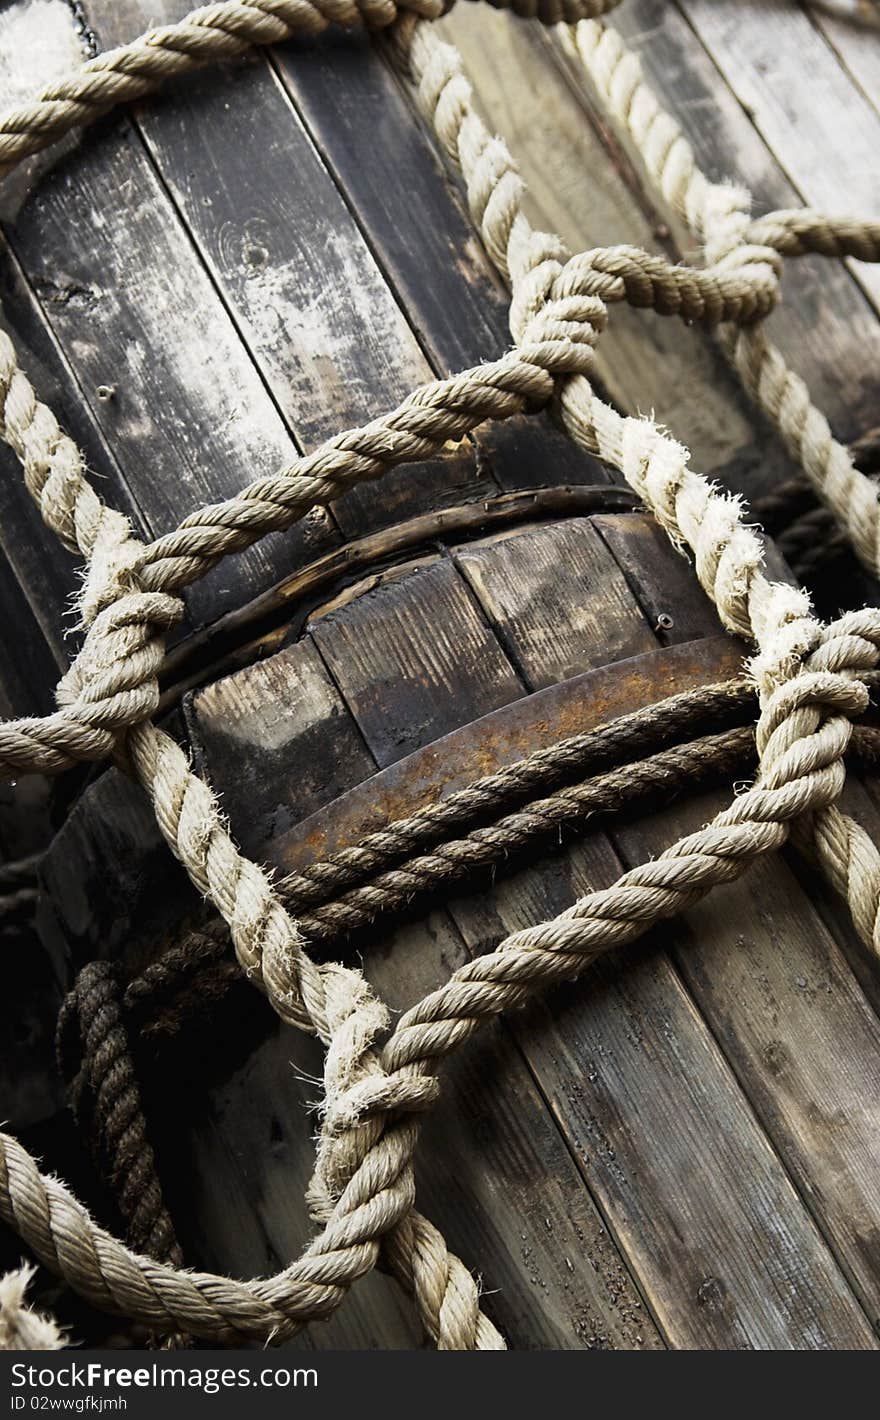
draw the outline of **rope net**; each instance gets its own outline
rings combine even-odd
[[[880,609],[854,611],[827,625],[815,618],[807,594],[765,576],[762,544],[738,499],[690,469],[687,451],[649,419],[626,418],[600,399],[591,385],[595,348],[615,302],[714,327],[750,395],[773,420],[813,489],[869,571],[880,572],[877,493],[769,339],[763,321],[779,299],[783,263],[806,253],[880,260],[880,223],[795,209],[753,218],[745,190],[706,178],[681,130],[648,88],[637,59],[603,18],[618,0],[509,0],[518,15],[570,26],[566,40],[605,109],[630,133],[648,176],[702,244],[705,263],[687,267],[627,245],[570,254],[556,236],[535,230],[523,214],[524,187],[508,150],[480,119],[458,54],[432,27],[443,0],[226,0],[93,59],[0,121],[0,162],[7,169],[72,129],[192,68],[337,23],[389,30],[394,54],[444,152],[463,178],[472,219],[495,266],[509,284],[512,348],[499,359],[422,386],[389,413],[344,433],[224,502],[201,508],[151,544],[137,539],[125,517],[104,503],[86,478],[82,456],[22,372],[9,337],[0,332],[0,433],[19,456],[27,486],[49,528],[84,558],[83,648],[58,687],[55,713],[0,725],[0,770],[57,774],[77,762],[117,757],[142,784],[168,845],[228,926],[239,965],[286,1023],[317,1036],[325,1047],[324,1092],[315,1169],[306,1199],[317,1231],[306,1251],[277,1276],[246,1282],[184,1269],[161,1196],[138,1193],[136,1169],[121,1180],[139,1252],[115,1239],[9,1135],[0,1135],[0,1214],[37,1258],[93,1304],[162,1333],[226,1343],[280,1341],[340,1306],[350,1286],[382,1260],[411,1295],[425,1329],[440,1348],[500,1348],[504,1341],[481,1307],[477,1282],[415,1205],[413,1159],[423,1116],[437,1097],[439,1064],[483,1023],[691,904],[793,836],[820,864],[871,950],[880,950],[880,854],[866,833],[839,808],[846,754],[880,657]],[[306,937],[265,871],[238,853],[211,789],[170,736],[154,724],[166,634],[182,617],[182,591],[223,558],[397,464],[426,459],[485,422],[548,407],[575,442],[619,470],[680,549],[687,549],[724,626],[754,645],[749,673],[759,712],[754,738],[759,777],[707,825],[551,920],[518,932],[472,961],[391,1025],[388,1011],[359,971],[311,956]],[[128,1078],[118,992],[106,971],[98,971],[77,1018],[84,1037],[105,1027],[113,1061]],[[91,1081],[111,1133],[124,1145],[145,1137],[136,1089],[109,1096],[105,1077]],[[388,830],[418,846],[423,825],[407,821]]]

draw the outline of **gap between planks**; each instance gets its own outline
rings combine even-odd
[[[361,702],[351,700],[351,690],[342,683],[346,675],[350,678],[351,673],[358,668],[353,667],[349,655],[353,642],[363,643],[363,638],[354,636],[353,633],[346,636],[345,642],[340,644],[332,660],[331,669],[333,672],[337,684],[342,684],[343,693],[345,694],[348,705],[353,712],[360,725],[362,733],[365,731],[364,713],[368,711],[368,718],[373,725],[373,729],[370,733],[370,744],[373,751],[373,756],[374,760],[378,757],[379,763],[387,761],[389,754],[393,757],[398,756],[400,752],[405,752],[402,744],[396,741],[395,736],[405,727],[409,733],[411,728],[409,710],[409,706],[404,717],[407,722],[406,726],[400,725],[397,731],[389,727],[387,723],[388,717],[387,713],[382,715],[378,720],[376,717],[376,707],[370,705],[369,700]],[[785,1186],[793,1191],[791,1196],[794,1197],[794,1191],[788,1173],[779,1160],[779,1157],[776,1151],[772,1149],[763,1131],[761,1131],[761,1137],[765,1139],[766,1148],[770,1149],[777,1161],[778,1166],[782,1171],[780,1178],[784,1176],[788,1181]],[[677,1319],[672,1333],[673,1337],[677,1337],[678,1342],[680,1345],[684,1334],[680,1328],[689,1324],[693,1326],[693,1319],[683,1321],[680,1317]],[[453,911],[460,929],[462,925],[461,908],[457,902],[453,906]],[[615,1230],[615,1235],[620,1239],[622,1226],[626,1233],[626,1227],[621,1221],[620,1215],[618,1215]],[[326,638],[332,627],[335,618],[330,618],[329,622],[324,628],[324,635],[318,637],[326,643]],[[665,1302],[666,1312],[666,1334],[669,1335],[670,1318],[669,1311],[670,1302],[667,1297]],[[395,623],[397,625],[397,629],[392,639],[395,646],[399,647],[401,630],[399,624]],[[438,726],[434,724],[426,728],[426,732],[429,736],[437,733]],[[812,1254],[814,1258],[814,1262],[821,1254],[821,1248],[819,1253],[815,1253],[818,1242],[812,1245]],[[838,1308],[837,1315],[839,1325],[843,1314],[838,1309],[844,1303],[840,1299],[836,1305]],[[701,1015],[695,1006],[692,1004],[690,1009],[694,1012],[694,1019],[701,1019]],[[607,875],[609,871],[613,877],[615,869],[612,865],[606,864],[604,870]],[[721,1320],[715,1319],[713,1324],[716,1328],[720,1325],[724,1324],[722,1315]],[[862,1339],[860,1344],[866,1344],[866,1332],[861,1332]],[[471,941],[472,949],[480,949],[479,943],[474,943],[472,938]],[[825,1264],[827,1276],[839,1275],[842,1279],[842,1274],[831,1273],[827,1273],[827,1268],[828,1264]],[[509,585],[509,576],[506,580],[502,578],[502,585]],[[313,628],[313,635],[319,635],[319,627]],[[790,1210],[793,1205],[790,1201],[783,1210],[788,1209],[790,1213]],[[683,987],[681,989],[687,999],[692,1000]],[[533,658],[535,653],[533,644],[529,653]],[[539,903],[537,905],[538,911],[542,906],[546,907],[546,903]],[[519,925],[518,921],[511,923],[509,920],[506,925]],[[378,734],[380,737],[379,741],[375,741],[372,737]],[[528,1040],[521,1048],[529,1049]],[[411,667],[407,667],[407,677],[411,674]],[[494,556],[497,552],[497,544],[492,550]],[[333,632],[333,636],[338,639],[338,630]],[[208,691],[207,695],[209,699],[213,698],[212,693]],[[363,682],[366,687],[369,683],[369,678]],[[513,1030],[517,1028],[517,1024],[515,1021],[512,1026]],[[642,1254],[641,1258],[642,1264],[644,1268],[644,1255]],[[810,1220],[810,1228],[816,1225]],[[755,1320],[753,1317],[750,1324],[755,1325]],[[775,1334],[778,1342],[779,1336],[778,1330]],[[638,1265],[636,1268],[637,1275],[640,1275]],[[631,970],[631,964],[624,969]],[[768,1333],[760,1333],[760,1325],[759,1327],[759,1334],[767,1335]],[[222,690],[214,694],[223,694]],[[581,891],[583,888],[583,884],[579,884]],[[741,1111],[736,1117],[741,1118]],[[729,1095],[731,1101],[735,1096]],[[494,931],[490,935],[498,935]],[[338,624],[341,617],[336,619]],[[429,664],[430,658],[429,661],[424,663],[425,665]],[[720,1308],[723,1314],[724,1307]],[[655,644],[652,639],[650,644]],[[530,905],[535,908],[535,903]],[[729,1070],[729,1065],[724,1067]],[[767,1325],[766,1317],[764,1325]],[[831,1323],[833,1329],[835,1323]],[[774,1331],[771,1325],[771,1333]],[[666,557],[671,555],[667,552]],[[565,892],[566,898],[569,894]],[[471,555],[478,555],[472,552]],[[534,915],[530,913],[526,916]],[[471,935],[466,932],[466,936]],[[680,1029],[685,1028],[680,1025]],[[779,1199],[783,1196],[779,1194]],[[759,1126],[755,1125],[756,1130]],[[808,1286],[805,1282],[803,1285]],[[524,648],[528,651],[528,647]],[[475,708],[479,709],[479,705]],[[381,747],[385,744],[385,748]],[[818,1232],[816,1236],[818,1240]],[[840,1285],[843,1285],[842,1280]]]

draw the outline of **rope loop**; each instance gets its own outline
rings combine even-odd
[[[129,1249],[96,1226],[76,1200],[13,1140],[0,1134],[0,1213],[38,1256],[96,1306],[133,1317],[153,1329],[225,1341],[286,1339],[308,1321],[329,1316],[381,1255],[415,1301],[427,1331],[441,1347],[499,1347],[503,1342],[480,1308],[477,1283],[415,1207],[413,1160],[422,1115],[436,1100],[438,1064],[485,1022],[549,984],[578,975],[596,956],[688,906],[794,835],[819,861],[870,947],[880,949],[880,855],[865,833],[838,808],[853,719],[868,703],[864,680],[880,664],[880,611],[851,613],[826,628],[814,618],[807,594],[766,579],[762,541],[745,522],[742,505],[690,468],[687,451],[650,419],[625,418],[590,386],[594,348],[616,301],[720,326],[737,369],[802,460],[806,473],[874,568],[880,551],[878,498],[764,333],[760,323],[778,301],[781,258],[811,251],[878,259],[880,227],[804,213],[750,219],[747,192],[707,180],[678,126],[645,84],[638,60],[599,19],[616,0],[497,0],[520,14],[578,22],[572,39],[601,95],[630,131],[655,183],[705,245],[705,265],[690,268],[624,244],[570,255],[559,238],[535,231],[524,213],[524,184],[503,141],[486,131],[457,53],[425,22],[442,12],[440,0],[223,0],[91,61],[0,121],[0,165],[12,164],[121,101],[141,97],[168,76],[335,23],[387,28],[442,148],[462,172],[470,210],[492,262],[510,284],[512,349],[497,360],[423,386],[385,416],[338,435],[286,469],[186,518],[181,526],[146,546],[89,485],[81,455],[20,369],[10,338],[0,331],[0,431],[22,462],[25,481],[46,522],[87,563],[81,609],[87,635],[49,717],[0,725],[0,769],[57,772],[77,760],[118,755],[145,788],[165,841],[228,925],[241,969],[263,989],[282,1021],[315,1035],[325,1047],[324,1099],[309,1207],[319,1229],[305,1252],[274,1278],[245,1283],[193,1272]],[[432,457],[486,420],[528,413],[549,403],[574,441],[620,470],[694,568],[725,626],[758,648],[750,669],[760,700],[758,779],[707,825],[551,920],[522,930],[471,961],[390,1026],[389,1013],[359,971],[316,961],[268,872],[238,853],[213,791],[170,737],[153,724],[165,635],[182,617],[181,590],[226,556],[396,464]],[[130,1143],[141,1135],[113,973],[98,966],[82,979],[78,1023],[98,1063],[92,1082],[111,1134]],[[155,1218],[130,1188],[127,1202],[156,1252]],[[118,1119],[107,1090],[115,1071],[126,1079],[125,1109]]]

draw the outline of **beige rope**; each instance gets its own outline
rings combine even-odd
[[[64,1348],[64,1339],[54,1319],[27,1306],[25,1299],[26,1292],[35,1270],[27,1265],[0,1277],[0,1350],[16,1351],[27,1350],[55,1350]]]
[[[145,548],[87,486],[79,458],[19,371],[10,347],[1,347],[3,427],[23,462],[27,483],[49,524],[88,558],[83,614],[89,630],[84,650],[62,688],[59,718],[29,722],[33,757],[69,756],[100,731],[128,761],[150,796],[161,831],[197,886],[229,923],[238,959],[285,1021],[316,1034],[325,1045],[325,1102],[309,1205],[321,1229],[303,1256],[275,1278],[244,1283],[167,1267],[133,1254],[96,1226],[60,1182],[44,1177],[20,1144],[0,1135],[0,1213],[43,1261],[97,1306],[122,1312],[157,1331],[184,1331],[213,1340],[289,1337],[304,1322],[329,1315],[381,1253],[415,1298],[423,1321],[440,1346],[498,1346],[498,1333],[480,1312],[476,1283],[429,1223],[414,1212],[413,1158],[421,1114],[437,1098],[436,1064],[488,1018],[673,913],[784,841],[793,825],[812,842],[833,884],[846,893],[858,929],[876,950],[880,860],[868,838],[837,809],[852,718],[868,703],[860,675],[880,663],[880,612],[864,610],[825,628],[812,617],[806,594],[766,580],[760,541],[743,523],[740,505],[688,468],[686,451],[647,420],[625,419],[596,398],[589,383],[593,348],[606,319],[606,300],[628,299],[710,319],[754,320],[774,301],[778,251],[771,241],[735,244],[699,277],[628,248],[569,257],[557,238],[534,231],[522,212],[523,189],[509,155],[478,119],[456,52],[408,15],[397,24],[397,39],[442,145],[462,169],[472,214],[491,256],[511,284],[514,350],[501,360],[418,391],[390,415],[332,441],[285,473],[186,520],[177,532]],[[760,694],[760,780],[706,827],[549,922],[513,935],[404,1015],[382,1049],[388,1014],[358,971],[311,961],[266,872],[237,853],[209,787],[194,773],[179,746],[149,722],[163,634],[180,611],[175,592],[218,559],[353,483],[402,461],[432,453],[451,433],[551,401],[576,441],[618,467],[676,542],[692,548],[698,577],[728,627],[758,644],[752,669]],[[788,243],[807,244],[812,229],[777,219]],[[68,116],[86,101],[69,91],[59,100]],[[284,7],[213,6],[210,15]],[[853,232],[837,228],[825,241],[853,242]],[[731,202],[717,229],[740,220]],[[101,92],[90,70],[84,89]]]
[[[740,267],[763,250],[796,257],[811,252],[838,258],[849,256],[875,263],[880,257],[880,221],[827,216],[810,210],[777,213],[750,221],[751,196],[743,187],[711,182],[700,169],[693,150],[676,121],[661,105],[645,80],[640,60],[628,49],[618,31],[596,19],[585,19],[572,31],[572,44],[603,103],[631,136],[649,177],[694,234],[703,239],[712,268]],[[798,461],[819,497],[832,511],[864,565],[874,575],[880,574],[880,510],[876,485],[856,468],[848,449],[834,438],[827,420],[813,402],[805,382],[793,372],[760,324],[747,325],[734,316],[737,325],[722,332],[723,343],[744,385],[780,433],[790,453]]]
[[[224,0],[196,9],[177,23],[149,30],[130,43],[101,54],[53,82],[26,105],[11,110],[0,119],[0,174],[9,171],[15,164],[78,127],[90,124],[112,107],[144,97],[165,82],[208,64],[228,62],[255,46],[273,45],[297,36],[315,37],[332,24],[379,30],[390,26],[402,11],[431,20],[444,12],[444,0],[325,0]],[[535,16],[547,24],[599,16],[614,7],[620,0],[491,0],[498,8],[509,8],[522,16]]]

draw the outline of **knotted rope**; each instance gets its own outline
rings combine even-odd
[[[675,119],[663,109],[644,78],[641,63],[616,30],[596,19],[586,18],[571,31],[570,46],[580,58],[602,103],[629,133],[650,180],[703,244],[710,263],[723,269],[761,261],[762,250],[777,276],[780,257],[799,257],[810,253],[875,262],[880,258],[880,221],[828,216],[808,209],[775,212],[752,221],[750,193],[743,187],[709,181],[699,167],[693,150]],[[776,427],[821,501],[829,508],[865,567],[876,577],[880,572],[880,509],[876,484],[860,472],[850,451],[833,437],[828,421],[813,402],[806,384],[789,366],[760,323],[720,315],[722,342],[745,388]]]
[[[165,82],[205,65],[228,62],[255,46],[273,45],[298,36],[316,37],[332,24],[380,30],[389,27],[403,12],[433,20],[446,9],[445,0],[326,0],[222,0],[194,10],[178,23],[148,30],[131,43],[98,55],[67,75],[52,82],[28,104],[8,112],[0,123],[0,175],[73,129],[92,123],[114,105],[143,98]],[[600,16],[620,0],[491,0],[499,8],[507,8],[524,17],[537,17],[547,24]]]
[[[737,777],[752,769],[756,755],[753,728],[739,722],[754,709],[754,689],[745,678],[680,695],[534,754],[381,831],[286,880],[284,887],[290,905],[312,904],[297,920],[309,941],[324,950],[344,947],[349,936],[366,926],[380,929],[431,894],[472,888],[474,877],[509,872],[522,850],[567,831],[595,828],[600,818],[651,800],[667,806],[688,789]],[[155,1158],[148,1142],[131,1037],[139,1029],[143,1039],[167,1039],[242,980],[227,952],[228,936],[210,927],[207,932],[192,930],[119,991],[106,991],[116,975],[107,963],[91,963],[81,971],[59,1017],[59,1052],[64,1072],[71,1078],[74,1109],[90,1134],[99,1163],[127,1221],[127,1242],[158,1260],[175,1260],[166,1243],[170,1226]],[[857,726],[852,744],[860,764],[880,765],[880,729]],[[540,798],[534,796],[585,763],[595,765],[614,759],[618,767]],[[668,738],[707,723],[734,722],[733,728],[668,745]],[[93,1120],[83,1120],[80,1103],[87,1083],[97,1098]],[[666,740],[667,746],[644,758],[631,757]],[[125,1072],[122,1080],[109,1081],[109,1070]],[[81,1027],[74,1041],[71,1024],[79,1018]],[[415,842],[425,851],[405,856]]]
[[[476,1283],[429,1223],[415,1212],[412,1161],[422,1115],[437,1097],[437,1064],[488,1019],[548,984],[577,974],[601,952],[635,937],[785,841],[794,824],[846,899],[862,938],[877,950],[880,859],[868,837],[837,808],[853,721],[868,705],[863,677],[880,662],[880,611],[853,612],[827,627],[812,617],[807,595],[766,579],[760,540],[743,524],[741,506],[690,469],[685,450],[648,420],[626,419],[599,400],[589,383],[594,347],[607,319],[606,301],[626,299],[690,318],[754,322],[776,299],[779,252],[811,246],[879,255],[876,229],[777,214],[744,240],[740,205],[707,193],[692,173],[686,186],[712,209],[710,265],[698,274],[627,248],[569,256],[557,238],[534,231],[522,212],[523,187],[505,146],[481,124],[457,54],[424,23],[404,14],[395,35],[439,139],[464,176],[470,209],[492,259],[511,283],[513,350],[496,362],[423,387],[387,416],[336,438],[289,469],[185,520],[177,531],[145,547],[87,485],[78,454],[23,377],[7,340],[0,347],[1,424],[48,524],[88,559],[82,615],[89,632],[52,717],[7,725],[0,746],[5,768],[59,768],[74,758],[119,753],[149,793],[160,829],[196,885],[228,922],[239,964],[262,988],[283,1020],[315,1034],[325,1044],[325,1100],[310,1206],[320,1230],[304,1254],[275,1278],[245,1283],[179,1269],[131,1252],[96,1225],[60,1182],[46,1177],[16,1141],[0,1135],[0,1212],[35,1253],[99,1308],[120,1311],[157,1331],[184,1331],[214,1340],[280,1339],[336,1308],[353,1282],[375,1265],[381,1249],[441,1347],[498,1346],[502,1340],[480,1310]],[[760,697],[758,782],[707,826],[550,921],[512,935],[494,951],[469,962],[389,1029],[387,1011],[358,971],[313,960],[266,872],[238,854],[213,795],[169,736],[151,723],[164,633],[180,614],[179,591],[215,561],[394,464],[427,456],[486,419],[538,408],[550,402],[573,439],[620,470],[677,544],[691,548],[702,587],[713,597],[724,625],[757,644],[752,672]],[[62,86],[4,125],[14,157],[113,99],[127,65],[141,85],[183,47],[198,52],[213,21],[191,19],[104,65],[84,66],[80,88]],[[293,7],[264,1],[196,12],[250,23],[256,12],[278,18]]]

